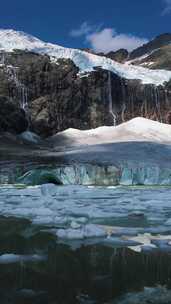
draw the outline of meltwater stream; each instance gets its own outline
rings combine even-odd
[[[11,303],[47,303],[51,304],[56,303],[64,304],[73,303],[143,304],[152,303],[166,304],[171,302],[171,206],[170,202],[171,194],[171,187],[96,187],[74,186],[61,186],[50,184],[46,184],[29,188],[22,185],[0,185],[0,275],[1,279],[0,292],[2,304]]]

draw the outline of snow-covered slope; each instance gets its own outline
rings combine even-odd
[[[51,58],[55,59],[64,58],[71,59],[79,68],[81,72],[87,72],[92,71],[94,67],[101,67],[115,73],[124,78],[129,79],[140,79],[144,83],[152,83],[156,85],[162,84],[166,81],[169,81],[171,78],[171,71],[159,70],[151,70],[138,66],[133,66],[126,64],[121,64],[110,59],[105,57],[101,56],[94,55],[80,50],[61,47],[61,46],[44,42],[30,35],[12,30],[5,30],[1,29],[0,32],[0,49],[8,52],[16,49],[32,51],[37,53],[44,54],[48,54]]]
[[[120,142],[137,141],[146,141],[171,144],[171,125],[161,123],[147,119],[138,117],[127,122],[115,127],[106,127],[106,126],[95,129],[90,130],[82,131],[75,129],[69,129],[59,133],[56,135],[50,138],[50,141],[54,143],[54,145],[77,145],[75,146],[82,145],[94,145],[99,144]]]

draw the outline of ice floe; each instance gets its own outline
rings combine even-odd
[[[41,261],[46,260],[46,257],[42,255],[35,255],[37,254],[31,255],[20,255],[7,253],[7,254],[0,255],[0,264],[11,264],[21,262],[37,262]]]
[[[147,249],[147,246],[154,247],[156,246],[163,250],[170,248],[171,234],[171,226],[165,224],[170,219],[171,213],[171,205],[170,201],[171,193],[171,188],[156,187],[96,187],[72,186],[58,186],[49,184],[35,187],[18,188],[14,186],[7,186],[0,187],[0,215],[7,216],[12,216],[29,219],[33,224],[43,226],[56,235],[59,239],[72,240],[84,240],[94,238],[99,238],[107,241],[108,245],[114,246],[120,242],[120,246],[124,241],[127,246],[133,244],[134,249],[138,251]],[[168,239],[168,244],[162,242],[160,246],[159,241]],[[136,249],[135,242],[140,244]],[[131,216],[129,214],[134,214],[139,216]],[[143,217],[138,215],[143,213]],[[152,242],[157,240],[158,243]]]

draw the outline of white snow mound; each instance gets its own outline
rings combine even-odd
[[[108,58],[101,56],[94,55],[87,52],[76,49],[66,48],[62,47],[58,45],[44,42],[34,37],[23,32],[11,30],[0,29],[0,50],[2,51],[10,52],[16,49],[26,50],[41,54],[46,54],[50,56],[54,60],[61,58],[71,59],[80,70],[83,73],[92,71],[96,67],[100,67],[115,73],[121,77],[128,79],[138,79],[142,81],[142,83],[147,84],[151,83],[152,84],[159,85],[171,79],[171,71],[161,70],[152,70],[138,66],[132,66],[128,64],[122,64],[114,61]]]
[[[65,144],[69,143],[73,145],[91,145],[109,143],[119,142],[136,141],[146,141],[171,144],[171,125],[162,123],[144,118],[138,117],[115,127],[113,126],[105,126],[94,129],[88,130],[83,131],[75,129],[68,129],[53,136],[50,140],[51,141],[58,144]]]

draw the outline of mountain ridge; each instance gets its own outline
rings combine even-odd
[[[80,130],[93,129],[105,125],[109,126],[120,124],[138,116],[171,124],[171,80],[171,71],[161,70],[154,70],[133,65],[129,62],[124,63],[120,63],[102,56],[96,55],[83,51],[75,49],[64,48],[57,45],[49,44],[22,32],[18,32],[11,30],[0,30],[0,103],[1,107],[0,116],[0,132],[5,131],[15,133],[20,133],[28,129],[44,137],[47,137],[69,128],[82,129]]]
[[[130,60],[135,58],[140,57],[159,48],[160,48],[169,44],[171,44],[171,33],[165,33],[157,36],[153,39],[147,43],[134,50],[130,53],[129,58]]]
[[[63,58],[72,60],[75,64],[80,70],[80,72],[85,73],[93,71],[95,67],[100,67],[104,69],[108,70],[118,75],[127,79],[138,79],[142,81],[142,83],[152,83],[158,85],[162,84],[166,81],[169,81],[171,77],[171,71],[153,70],[149,72],[149,70],[145,68],[140,66],[126,65],[115,61],[105,57],[96,55],[89,53],[76,49],[65,48],[54,44],[44,42],[39,39],[27,34],[23,32],[19,32],[12,30],[0,30],[0,50],[6,52],[10,52],[16,49],[25,50],[33,52],[40,54],[45,54],[50,56],[53,60],[57,60]]]

